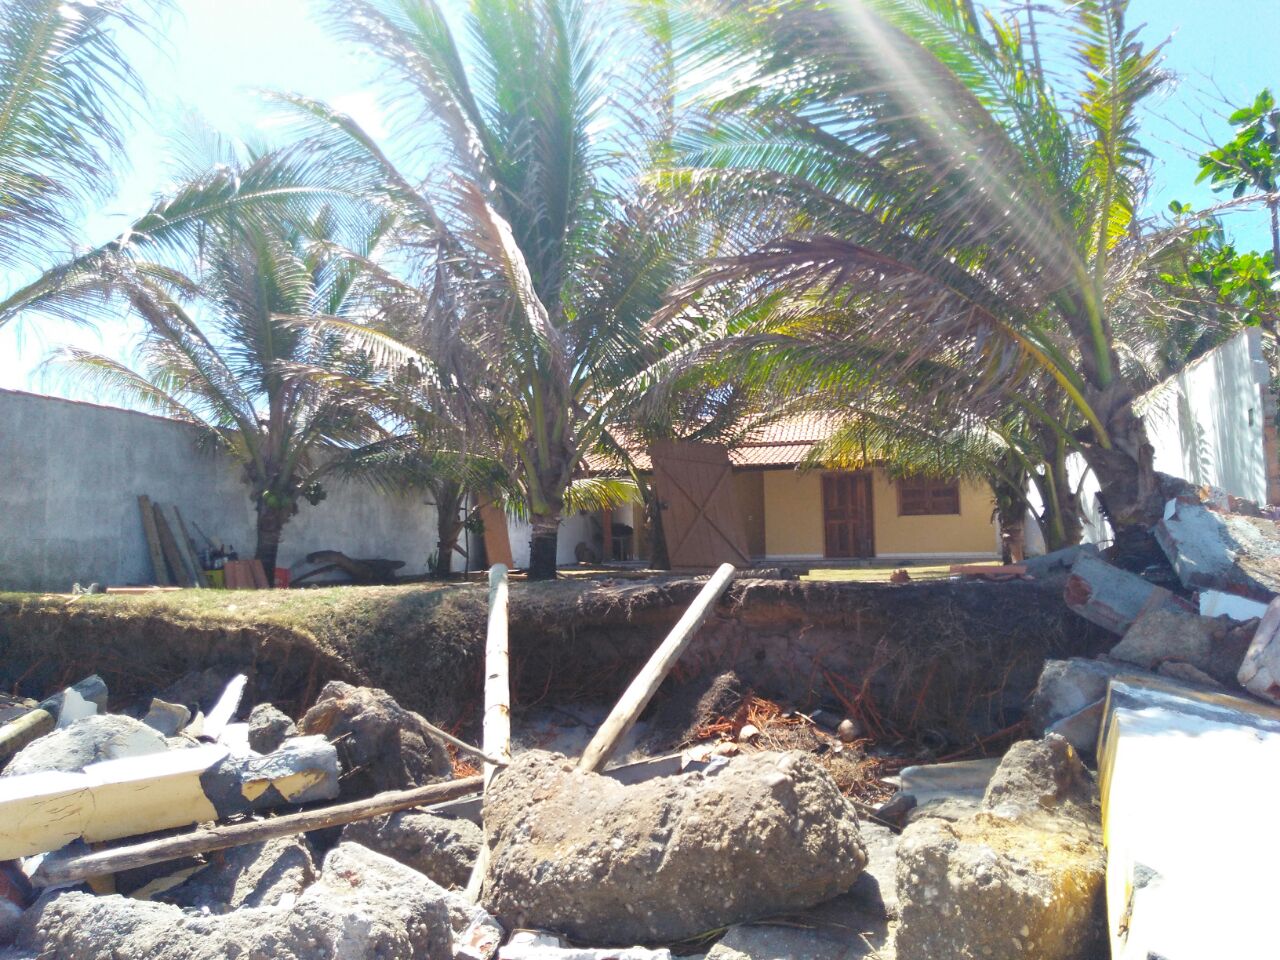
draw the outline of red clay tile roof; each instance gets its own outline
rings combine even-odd
[[[804,460],[814,445],[829,438],[837,427],[838,421],[830,416],[818,414],[791,415],[765,424],[730,448],[730,460],[735,466],[759,468],[768,467],[794,467]],[[588,469],[592,472],[607,472],[617,467],[607,458],[592,454],[585,458]],[[652,470],[652,465],[647,452],[636,445],[632,450],[632,457],[638,469],[645,471]]]

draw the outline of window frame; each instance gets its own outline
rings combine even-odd
[[[896,484],[898,517],[959,516],[962,512],[960,478],[940,479],[929,477],[898,478]],[[923,498],[923,508],[907,510],[905,502],[907,492]],[[938,502],[946,499],[946,509],[938,509]],[[908,490],[909,486],[917,489]]]

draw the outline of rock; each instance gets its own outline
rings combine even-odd
[[[1099,841],[1068,832],[1059,832],[1004,819],[983,812],[955,823],[929,818],[913,824],[904,832],[899,850],[899,881],[901,920],[895,943],[899,960],[978,960],[1025,957],[1029,960],[1092,960],[1105,955],[1102,901],[1105,858]]]
[[[1257,627],[1237,675],[1238,682],[1250,692],[1264,699],[1280,703],[1280,643],[1276,642],[1280,634],[1280,598],[1272,601]]]
[[[807,755],[758,752],[737,757],[708,773],[691,773],[625,786],[607,777],[578,772],[565,758],[532,750],[498,773],[485,796],[484,814],[491,858],[480,901],[508,927],[545,927],[587,942],[621,945],[681,940],[718,927],[811,906],[850,889],[868,861],[853,809],[826,772]]]
[[[443,887],[466,887],[483,839],[481,828],[468,820],[443,818],[423,811],[409,810],[385,816],[351,823],[343,827],[342,840],[361,844],[424,874]]]
[[[448,920],[443,891],[416,872],[355,844],[341,844],[327,855],[320,878],[288,906],[245,908],[224,914],[204,915],[168,904],[73,892],[49,893],[22,917],[16,946],[59,960],[221,960],[228,957],[261,960],[452,960]]]
[[[1016,743],[994,774],[981,810],[951,822],[932,817],[913,822],[900,837],[897,879],[901,918],[896,940],[898,960],[977,960],[1024,957],[1040,960],[1091,960],[1105,953],[1104,854],[1094,785],[1074,750],[1059,737]]]
[[[1185,662],[1222,682],[1234,682],[1247,650],[1249,640],[1234,621],[1226,617],[1210,618],[1176,608],[1168,607],[1146,612],[1136,620],[1120,642],[1109,653],[1113,659],[1132,663],[1152,671],[1168,660]]]
[[[1123,635],[1137,618],[1145,611],[1180,602],[1171,592],[1155,585],[1134,574],[1111,565],[1093,555],[1081,554],[1073,566],[1064,587],[1063,596],[1069,608],[1086,619],[1119,635]]]
[[[343,781],[343,795],[348,798],[367,797],[379,792],[423,785],[450,777],[452,769],[448,754],[429,732],[420,716],[403,708],[386,692],[376,688],[358,687],[339,681],[330,681],[322,690],[316,702],[299,723],[299,732],[305,735],[322,734],[337,746],[343,767],[349,773]]]
[[[454,955],[457,960],[492,960],[505,938],[505,932],[500,923],[481,907],[471,902],[463,892],[447,891],[446,904],[449,914]]]
[[[1093,544],[1083,544],[1065,548],[1038,556],[1026,558],[1023,562],[1026,574],[1042,585],[1060,590],[1072,567],[1081,556],[1099,557],[1098,548]]]
[[[339,795],[340,788],[338,755],[334,745],[321,736],[293,737],[278,750],[268,755],[229,755],[201,777],[202,788],[222,817],[285,804],[301,804],[334,799]]]
[[[1029,712],[1032,723],[1039,732],[1061,719],[1071,716],[1104,698],[1111,677],[1133,671],[1131,666],[1110,661],[1073,658],[1068,660],[1046,660],[1036,688],[1031,697]]]
[[[175,737],[185,728],[192,718],[191,712],[187,707],[180,704],[169,703],[158,698],[153,698],[146,715],[142,718],[142,722],[160,733],[167,738]]]
[[[288,897],[296,897],[316,880],[317,872],[310,848],[303,837],[286,837],[214,852],[208,855],[209,864],[180,885],[159,895],[156,899],[183,907],[204,908],[216,913],[244,907],[277,906]]]
[[[269,753],[279,748],[286,739],[297,734],[297,726],[289,716],[271,704],[263,703],[255,706],[250,713],[248,738],[250,749],[260,753]]]
[[[169,748],[163,735],[132,717],[108,714],[87,717],[37,739],[19,751],[0,774],[4,777],[48,771],[79,772],[87,765],[103,761],[163,752]]]
[[[843,719],[837,729],[837,736],[842,742],[849,743],[854,741],[863,735],[861,725],[856,721],[850,718]]]
[[[1096,786],[1076,751],[1063,737],[1051,735],[1039,740],[1026,740],[1015,743],[1006,754],[991,779],[983,799],[983,806],[1011,816],[1024,812],[1051,812],[1057,815],[1088,816],[1085,812],[1096,806]]]
[[[1275,520],[1212,509],[1193,497],[1180,497],[1169,502],[1164,517],[1152,531],[1183,585],[1189,590],[1212,589],[1240,595],[1267,603],[1280,591],[1280,531]]]

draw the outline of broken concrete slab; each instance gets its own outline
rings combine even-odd
[[[289,897],[297,897],[316,880],[318,873],[310,847],[303,837],[287,837],[214,852],[208,855],[208,863],[181,884],[158,895],[155,899],[179,906],[221,913],[244,907],[278,906]]]
[[[706,955],[706,960],[812,960],[848,960],[865,954],[852,952],[848,934],[842,935],[834,930],[792,925],[746,924],[731,926],[725,934]]]
[[[14,757],[0,774],[4,778],[42,772],[76,772],[98,762],[165,752],[168,745],[161,734],[139,721],[127,716],[106,714],[90,716],[31,742]]]
[[[1119,635],[1123,635],[1140,615],[1146,611],[1171,604],[1182,603],[1171,592],[1153,584],[1139,576],[1111,565],[1095,556],[1084,554],[1077,559],[1065,584],[1063,595],[1069,608],[1086,619]]]
[[[1265,603],[1280,593],[1280,530],[1273,519],[1214,510],[1190,496],[1170,500],[1163,518],[1155,526],[1153,533],[1183,585],[1190,590],[1207,589],[1224,591]]]
[[[1103,700],[1111,677],[1131,671],[1133,667],[1107,660],[1072,658],[1067,660],[1047,660],[1042,669],[1037,686],[1031,697],[1029,711],[1031,722],[1036,730],[1043,731],[1053,724]]]
[[[448,819],[427,812],[411,810],[349,824],[343,828],[342,840],[362,844],[426,875],[443,887],[466,887],[483,839],[483,833],[479,826],[464,819]]]
[[[1146,612],[1136,620],[1124,637],[1110,652],[1110,658],[1134,664],[1147,670],[1154,670],[1167,661],[1186,662],[1221,682],[1234,682],[1251,640],[1253,632],[1227,617],[1212,619],[1174,607],[1165,607]]]
[[[954,762],[908,766],[901,770],[901,792],[914,797],[918,808],[939,800],[962,799],[981,800],[993,775],[1000,764],[1000,757]]]
[[[1100,699],[1074,713],[1056,721],[1044,728],[1044,734],[1061,736],[1071,744],[1078,752],[1091,755],[1096,752],[1102,722],[1104,707],[1104,700]]]
[[[270,957],[274,960],[331,960],[335,958],[392,958],[407,960],[452,960],[448,920],[442,890],[412,870],[355,844],[341,844],[327,855],[319,880],[305,890],[291,906],[246,908],[223,914],[204,915],[168,904],[73,892],[47,894],[21,919],[17,947],[62,960],[96,960],[107,955],[124,960],[223,960],[227,957]]]
[[[1106,885],[1112,956],[1117,960],[1199,960],[1206,957],[1261,959],[1275,955],[1274,938],[1254,921],[1274,912],[1273,888],[1261,879],[1280,855],[1280,834],[1260,826],[1257,804],[1280,793],[1280,709],[1242,697],[1190,688],[1162,677],[1133,677],[1111,683],[1099,769],[1108,861]],[[1231,795],[1242,799],[1239,811],[1223,811],[1220,798],[1205,790],[1205,783],[1230,784]],[[1194,824],[1194,835],[1187,835],[1187,824]]]
[[[491,856],[480,902],[506,925],[550,928],[577,939],[606,944],[676,941],[722,926],[816,904],[850,889],[868,861],[854,810],[825,771],[807,755],[762,753],[738,756],[714,770],[624,786],[607,777],[580,772],[564,757],[530,750],[497,775],[486,794],[484,814]]]
[[[1261,618],[1265,613],[1267,604],[1237,595],[1215,590],[1200,590],[1199,595],[1199,613],[1203,616],[1212,617],[1227,616],[1239,623]]]
[[[507,944],[500,948],[498,955],[499,960],[672,960],[671,950],[665,948],[651,949],[638,946],[608,949],[572,947],[554,933],[537,930],[515,930]]]
[[[991,779],[983,799],[983,807],[1001,816],[1013,819],[1045,813],[1092,822],[1098,817],[1096,785],[1073,747],[1062,737],[1050,735],[1038,740],[1025,740],[1015,743],[1005,755]]]
[[[248,718],[248,744],[251,749],[260,753],[269,753],[279,748],[286,739],[297,734],[297,727],[292,718],[270,703],[262,703],[253,707]]]
[[[375,688],[354,686],[340,681],[330,681],[322,690],[315,703],[298,724],[299,732],[306,735],[323,735],[337,745],[342,763],[348,774],[343,784],[345,795],[352,798],[365,797],[384,791],[424,785],[449,777],[453,771],[448,754],[427,728],[419,715],[403,708],[386,692]]]

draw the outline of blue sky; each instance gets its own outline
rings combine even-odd
[[[328,100],[378,134],[382,125],[376,99],[376,65],[331,35],[320,20],[317,0],[178,0],[179,12],[169,25],[160,50],[135,42],[134,57],[151,101],[130,139],[131,168],[122,173],[118,196],[85,220],[84,242],[100,242],[114,235],[145,208],[170,175],[165,159],[171,152],[172,131],[189,126],[195,116],[211,127],[239,137],[269,137],[279,120],[255,93],[262,89],[291,90]],[[1143,35],[1148,44],[1170,36],[1164,64],[1179,77],[1171,89],[1154,101],[1146,119],[1156,157],[1150,209],[1162,211],[1173,198],[1204,207],[1217,199],[1207,188],[1195,186],[1197,137],[1226,138],[1223,97],[1238,105],[1249,101],[1264,85],[1280,91],[1280,68],[1274,51],[1280,38],[1280,0],[1131,0],[1130,21],[1148,25]],[[68,385],[36,368],[53,346],[71,342],[127,359],[136,330],[123,322],[92,331],[40,318],[0,327],[0,387],[73,395]],[[1227,224],[1239,242],[1262,249],[1268,244],[1262,213],[1234,215]],[[1208,125],[1208,134],[1201,132],[1201,117]]]

